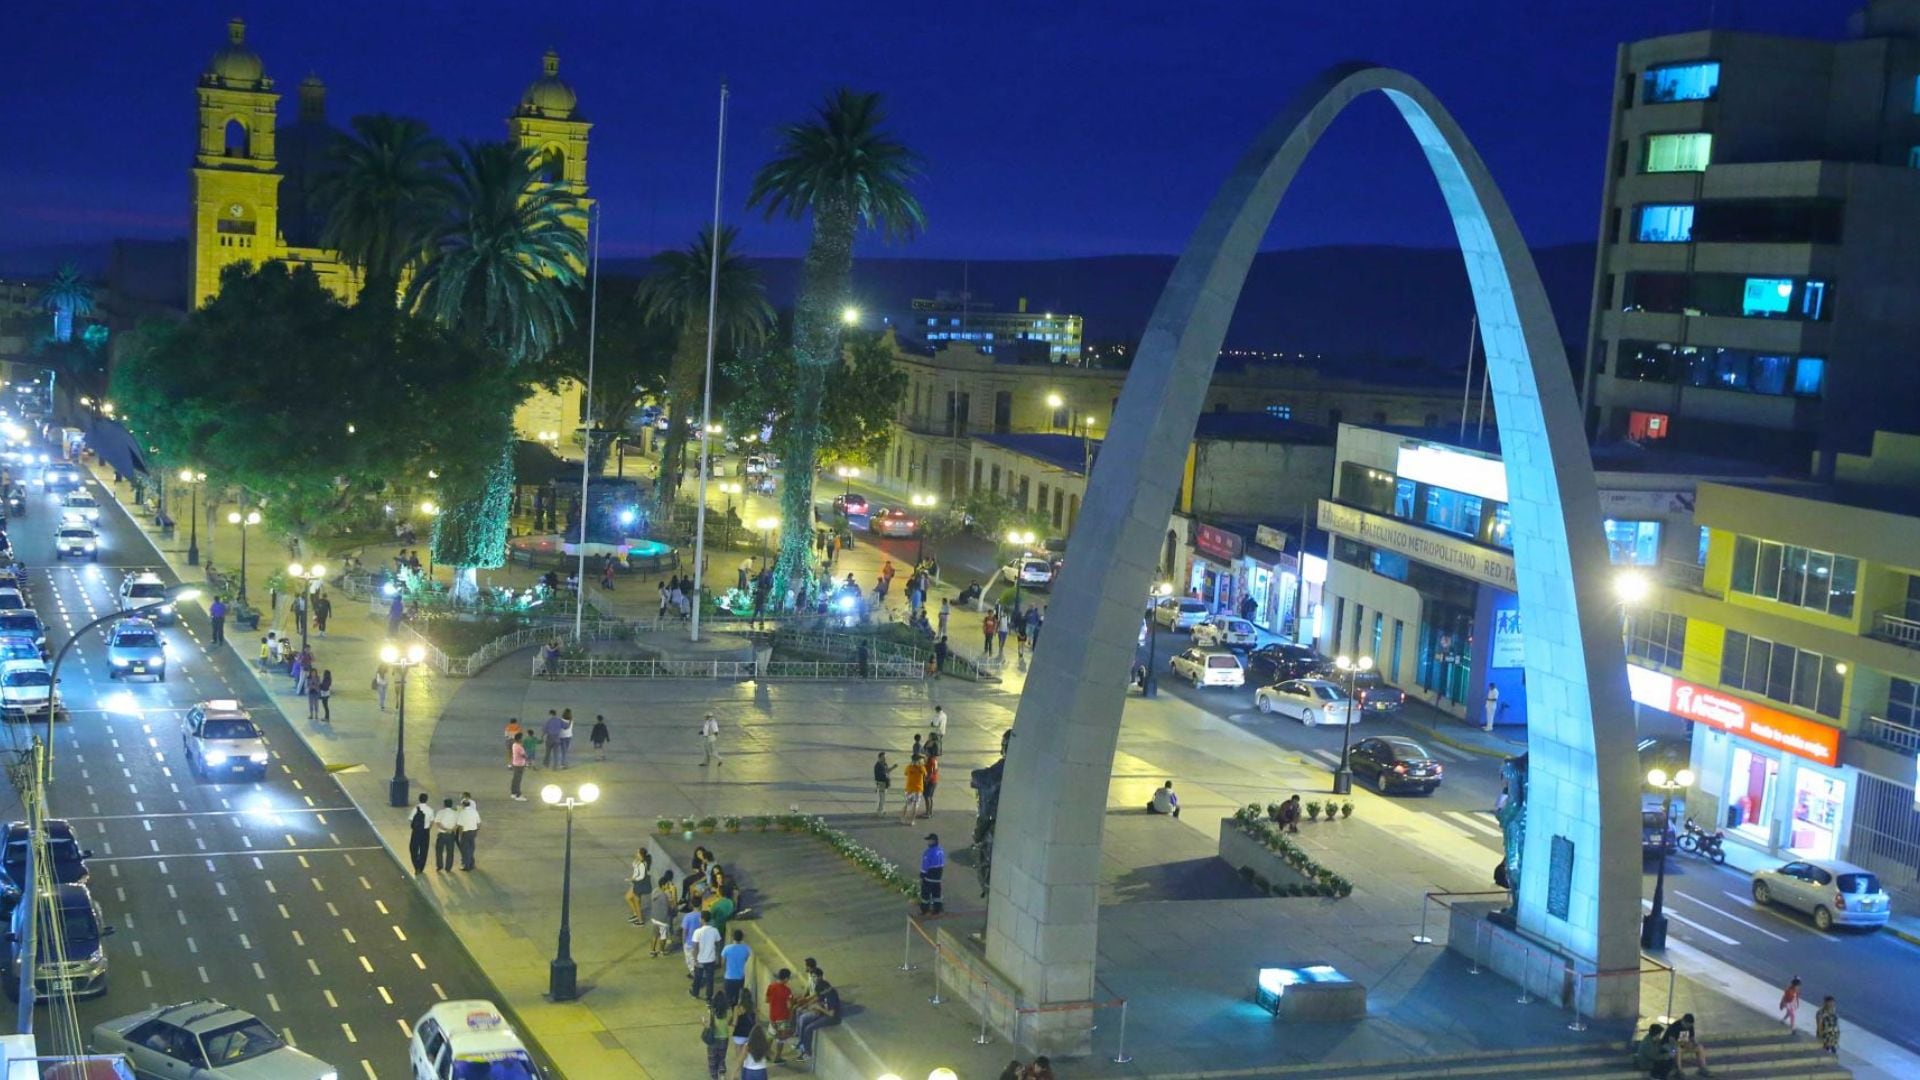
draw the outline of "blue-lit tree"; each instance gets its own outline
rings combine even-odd
[[[92,314],[94,303],[93,287],[81,275],[77,266],[70,262],[63,265],[52,279],[40,290],[39,301],[42,309],[52,313],[54,318],[53,340],[60,343],[71,342],[74,316]]]

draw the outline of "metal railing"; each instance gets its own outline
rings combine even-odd
[[[1663,582],[1671,586],[1696,592],[1705,593],[1704,580],[1704,567],[1689,561],[1667,559],[1660,562],[1659,575]]]
[[[1920,622],[1890,611],[1877,614],[1874,621],[1874,636],[1887,640],[1911,649],[1920,649]]]
[[[1868,715],[1863,718],[1860,735],[1867,740],[1899,751],[1910,756],[1920,756],[1920,730],[1878,716]]]
[[[658,678],[726,680],[769,679],[819,681],[823,680],[844,681],[852,680],[889,681],[917,680],[924,676],[924,668],[910,661],[875,659],[866,663],[864,675],[861,663],[837,661],[770,661],[763,667],[755,661],[615,658],[560,658],[550,676],[558,679],[589,678]]]

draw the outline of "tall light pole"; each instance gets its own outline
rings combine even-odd
[[[435,501],[430,499],[422,501],[419,505],[419,512],[428,519],[430,539],[433,527],[432,521],[441,513],[441,509]],[[433,545],[430,540],[428,547],[429,556],[428,561],[428,575],[430,582],[434,576],[434,560]]]
[[[325,568],[321,563],[306,567],[296,561],[288,566],[288,577],[301,582],[300,596],[304,597],[311,593],[315,585],[325,581]],[[307,617],[298,617],[301,633],[301,642],[302,652],[306,651],[308,644]]]
[[[190,488],[190,541],[188,551],[188,566],[199,566],[199,550],[197,540],[197,493],[199,485],[206,480],[206,472],[183,467],[178,474],[178,479]]]
[[[1643,918],[1640,943],[1645,949],[1665,949],[1668,920],[1664,913],[1664,882],[1670,850],[1668,839],[1672,832],[1672,806],[1674,794],[1691,786],[1695,775],[1683,767],[1670,778],[1663,769],[1653,768],[1647,774],[1646,779],[1650,786],[1660,789],[1662,796],[1663,832],[1657,866],[1656,886],[1649,911]]]
[[[426,649],[418,642],[410,643],[404,650],[394,643],[389,642],[380,647],[379,656],[384,665],[398,670],[397,735],[393,777],[390,782],[389,805],[396,808],[408,806],[410,787],[405,764],[405,721],[406,691],[409,671],[424,660]]]
[[[916,566],[925,560],[925,541],[926,519],[937,505],[938,501],[937,497],[930,493],[911,493],[909,501],[919,515],[914,525],[918,540],[918,549],[916,559]]]
[[[46,750],[42,759],[45,770],[43,781],[50,784],[53,777],[54,743],[53,732],[57,709],[57,695],[58,675],[62,662],[70,649],[83,638],[87,631],[106,623],[132,617],[144,617],[147,613],[194,599],[201,594],[197,586],[177,584],[167,589],[162,599],[128,610],[116,610],[110,611],[77,628],[57,652],[50,671],[46,715]]]
[[[1341,654],[1335,661],[1335,667],[1346,675],[1347,709],[1346,722],[1343,726],[1343,743],[1339,763],[1333,777],[1332,794],[1349,794],[1351,787],[1351,777],[1349,753],[1356,706],[1355,687],[1358,675],[1371,670],[1374,665],[1371,655],[1363,655],[1356,659]]]
[[[238,599],[244,604],[247,599],[248,535],[250,526],[257,525],[261,520],[261,516],[257,510],[249,510],[244,515],[237,510],[228,512],[227,520],[240,528],[242,539],[242,550],[240,568]]]
[[[710,256],[701,414],[702,434],[699,461],[699,488],[695,527],[694,585],[691,617],[689,621],[689,640],[699,642],[704,590],[706,502],[714,436],[719,433],[719,426],[712,423],[712,411],[720,261],[725,235],[722,230],[722,216],[726,126],[730,89],[724,81],[720,88],[712,226],[710,235]]]
[[[780,523],[779,517],[765,516],[756,520],[754,524],[760,534],[763,565],[769,556],[769,548],[768,539]]]
[[[1036,541],[1036,534],[1031,530],[1014,529],[1007,532],[1006,537],[1007,542],[1019,549],[1021,554],[1016,556],[1014,563],[1013,584],[1014,588],[1013,603],[1013,613],[1017,616],[1020,610],[1020,591],[1025,551]]]
[[[1149,605],[1144,623],[1148,649],[1148,656],[1144,677],[1142,681],[1142,695],[1149,698],[1157,696],[1157,639],[1153,617],[1154,609],[1160,601],[1172,595],[1173,587],[1171,583],[1163,581],[1154,585],[1150,591]]]
[[[600,792],[597,784],[583,783],[575,796],[566,796],[559,785],[548,784],[540,790],[543,803],[564,807],[566,814],[566,834],[563,864],[563,890],[556,958],[550,963],[549,997],[554,1003],[577,999],[577,967],[571,955],[570,902],[571,862],[571,842],[575,807],[596,802]]]
[[[726,497],[726,538],[724,542],[730,546],[732,524],[735,519],[734,512],[734,496],[743,494],[745,490],[743,484],[737,481],[725,481],[718,484],[719,489]]]
[[[846,505],[851,495],[851,480],[860,476],[860,470],[854,466],[842,465],[836,467],[835,474],[843,480],[843,488],[842,511],[843,515],[847,515]]]

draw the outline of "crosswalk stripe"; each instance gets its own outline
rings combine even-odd
[[[1456,811],[1443,811],[1444,816],[1482,835],[1499,838],[1503,834],[1497,829],[1479,820],[1471,813]]]
[[[1676,889],[1671,892],[1674,897],[1685,899],[1713,911],[1717,914],[1784,943],[1788,940],[1785,936],[1776,933],[1712,904]]]
[[[1738,940],[1710,928],[1696,921],[1674,912],[1670,908],[1663,911],[1667,918],[1693,928],[1712,937],[1728,946],[1736,946],[1740,944]],[[1643,908],[1650,910],[1652,906],[1650,900],[1643,899]]]
[[[1329,750],[1315,748],[1307,752],[1332,766],[1338,766],[1340,761],[1339,755]]]

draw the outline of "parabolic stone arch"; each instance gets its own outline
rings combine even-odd
[[[1451,214],[1470,280],[1496,401],[1511,503],[1518,600],[1525,630],[1531,778],[1518,916],[1521,931],[1563,953],[1579,971],[1635,970],[1641,874],[1636,829],[1639,786],[1617,611],[1612,604],[1595,479],[1563,347],[1540,278],[1504,199],[1462,130],[1428,90],[1404,72],[1366,64],[1345,64],[1325,71],[1260,135],[1221,187],[1167,283],[1136,355],[1083,505],[1071,553],[1050,600],[1049,630],[1019,705],[1000,807],[987,941],[988,961],[1032,1003],[1057,1004],[1093,998],[1100,845],[1128,669],[1186,452],[1221,345],[1253,258],[1288,187],[1322,132],[1354,99],[1376,90],[1388,96],[1421,146]],[[1583,979],[1587,1015],[1631,1017],[1637,1013],[1637,978]],[[1021,1033],[1027,1044],[1063,1052],[1085,1045],[1086,1013],[1043,1012],[1056,1026]],[[1571,858],[1564,915],[1548,910],[1555,840]]]

